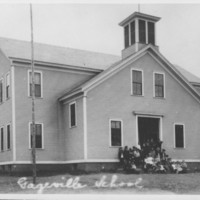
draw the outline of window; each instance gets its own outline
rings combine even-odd
[[[4,102],[3,101],[3,79],[1,79],[0,82],[0,103]]]
[[[43,148],[43,124],[36,123],[35,126],[35,146],[38,150],[39,149]],[[31,122],[30,124],[30,128],[29,126],[31,135],[30,139],[30,143],[32,149],[33,143],[33,134],[32,136],[33,130],[33,126]]]
[[[117,147],[122,146],[122,122],[117,120],[112,120],[110,121],[111,125],[110,123],[111,131],[110,129],[111,133],[111,146],[113,147]]]
[[[131,22],[130,26],[131,24],[131,45],[135,43],[135,21],[134,21],[132,22]]]
[[[125,42],[125,47],[126,49],[129,45],[129,25],[125,26],[124,30]]]
[[[142,71],[136,70],[132,70],[132,94],[135,95],[142,95],[143,93],[143,85],[142,81],[143,83],[142,76]]]
[[[143,20],[139,20],[139,42],[142,43],[146,43],[146,32],[145,21]]]
[[[0,130],[2,131],[0,131],[1,133],[1,151],[5,150],[4,149],[4,131],[3,126]]]
[[[165,98],[164,97],[164,74],[154,73],[154,77],[155,91],[155,97]]]
[[[70,128],[77,126],[76,125],[76,103],[74,102],[72,103],[70,103],[69,106],[69,116],[70,122],[69,120]]]
[[[41,98],[42,96],[42,73],[40,72],[34,72],[35,89],[35,97],[37,98]],[[32,73],[33,72],[29,71],[29,96],[32,96]]]
[[[10,125],[7,125],[7,150],[10,150]]]
[[[10,97],[10,74],[9,72],[6,76],[6,99],[9,99]]]
[[[155,43],[155,28],[154,23],[150,22],[148,22],[148,43],[150,43],[154,45]]]
[[[184,144],[185,140],[184,142],[184,125],[180,124],[175,124],[175,148],[184,148],[185,145]]]

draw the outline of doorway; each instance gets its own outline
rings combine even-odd
[[[154,141],[158,141],[160,138],[160,118],[146,117],[138,117],[138,141],[140,145],[149,140],[153,139]]]

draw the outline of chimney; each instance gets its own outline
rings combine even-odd
[[[142,13],[138,12],[134,12],[134,13],[125,19],[121,22],[118,24],[124,28],[124,47],[125,47],[122,51],[122,59],[124,59],[140,50],[144,47],[149,44],[151,44],[157,47],[158,49],[158,46],[156,46],[156,30],[155,23],[160,20],[160,18],[155,16],[149,15]]]

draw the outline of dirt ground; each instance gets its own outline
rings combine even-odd
[[[200,173],[174,174],[125,174],[121,173],[116,174],[112,173],[100,173],[96,174],[73,175],[67,174],[47,176],[37,177],[37,181],[36,185],[32,185],[32,177],[10,176],[0,175],[0,193],[3,194],[162,194],[200,194]]]

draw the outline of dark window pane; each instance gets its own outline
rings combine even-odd
[[[34,76],[35,82],[35,97],[41,97],[41,74],[39,73],[35,73],[35,78]],[[32,96],[32,79],[31,74],[32,74],[30,71],[29,76],[29,82],[30,92],[30,96]]]
[[[175,125],[175,147],[179,148],[183,148],[184,146],[184,138],[183,125]]]
[[[155,97],[164,97],[164,78],[163,74],[155,74]]]
[[[150,43],[154,45],[155,45],[155,27],[154,23],[150,22],[148,22],[148,43]]]
[[[35,97],[41,97],[41,85],[35,84]]]
[[[132,73],[132,77],[133,91],[132,91],[134,95],[142,95],[142,73],[141,71],[137,71],[133,70]]]
[[[132,22],[131,23],[131,45],[135,43],[135,21],[134,21]]]
[[[8,125],[7,128],[7,149],[10,149],[10,125]]]
[[[3,101],[3,81],[0,81],[0,103],[4,102]]]
[[[125,26],[124,31],[125,45],[125,47],[126,49],[129,45],[129,26],[127,26],[129,25]]]
[[[35,140],[35,147],[38,148],[42,148],[42,125],[40,124],[35,124],[35,135],[36,133],[35,137],[36,135]],[[33,145],[32,146],[33,142],[32,129],[33,127],[31,123],[31,149]]]
[[[76,126],[76,117],[75,104],[71,104],[70,107],[70,113],[71,117],[70,115],[71,119],[71,127]]]
[[[121,122],[119,121],[111,121],[111,146],[121,146]]]
[[[10,86],[6,86],[6,98],[8,99],[10,96]]]
[[[141,20],[139,20],[139,42],[142,43],[146,43],[146,32],[145,21]]]
[[[1,151],[5,150],[4,149],[4,135],[3,128],[1,128]]]

